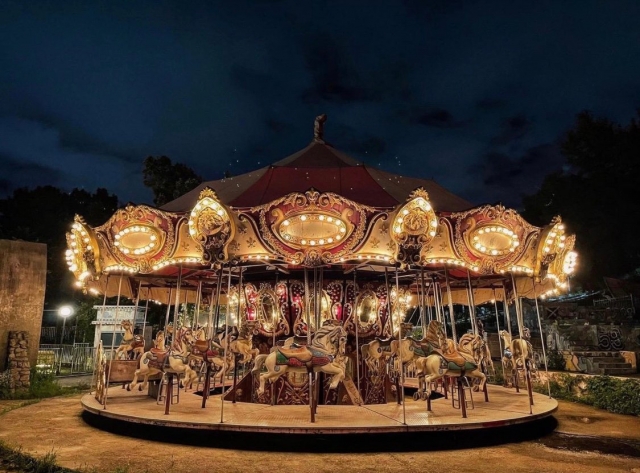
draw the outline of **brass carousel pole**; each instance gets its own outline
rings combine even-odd
[[[150,293],[150,289],[151,288],[147,287],[148,291],[147,292],[147,297],[145,307],[144,317],[143,320],[142,337],[145,342],[145,352],[146,350],[146,341],[145,334],[147,319],[149,304]]]
[[[212,312],[210,306],[209,325],[209,339],[213,339],[216,335],[217,329],[219,323],[220,313],[220,301],[223,282],[223,266],[221,263],[219,271],[216,290],[215,321],[212,326]],[[211,303],[213,304],[213,288],[212,291],[212,299]],[[227,293],[229,293],[229,289],[227,289]],[[229,269],[230,272],[230,266]]]
[[[403,424],[407,425],[406,424],[406,403],[404,400],[404,372],[401,353],[400,354],[400,376],[400,390],[398,393],[398,399],[402,402],[403,410]],[[400,317],[398,324],[398,345],[400,348],[402,341],[402,329],[403,317]],[[396,293],[396,300],[399,301],[399,282],[398,265],[395,269]],[[401,305],[397,303],[398,308],[400,309]]]
[[[108,288],[109,275],[107,273],[106,278],[102,309],[102,317],[100,317],[98,332],[100,335],[98,346],[98,354],[99,356],[104,353],[104,348],[102,340],[102,328],[106,307],[107,290]],[[98,372],[97,368],[101,362],[100,358],[96,357],[96,360],[94,360],[94,373],[92,383],[93,385],[95,381],[96,393],[98,386]],[[101,392],[101,397],[103,400],[104,396],[103,396]],[[104,386],[103,390],[107,388]]]
[[[305,294],[305,304],[307,332],[307,347],[311,347],[311,332],[309,298],[309,283],[308,270],[306,266],[304,268]],[[307,368],[308,374],[308,383],[309,405],[310,410],[311,422],[314,423],[315,421],[315,415],[313,403],[313,367]]]
[[[497,295],[494,287],[494,308],[495,312],[497,329],[498,333],[498,337],[500,353],[500,358],[502,366],[503,378],[505,373],[504,366],[504,351],[502,345],[502,338],[500,335],[499,319],[499,315],[497,303]],[[506,299],[504,295],[504,290],[503,293],[503,300]]]
[[[445,334],[445,338],[447,338],[446,318],[445,316],[444,309],[444,305],[442,295],[442,288],[441,283],[437,283],[438,298],[438,302],[440,307],[441,318],[442,324]]]
[[[422,267],[420,268],[421,280],[419,285],[420,289],[419,297],[420,309],[420,322],[422,330],[422,339],[426,334],[426,316],[425,297],[424,274],[424,268]]]
[[[173,317],[173,328],[172,341],[177,333],[177,326],[179,314],[180,296],[180,288],[182,281],[182,262],[179,265],[179,271],[177,279],[177,284],[175,298],[175,305]]]
[[[541,340],[542,345],[543,355],[545,366],[545,373],[546,373],[549,398],[551,398],[550,381],[548,373],[548,366],[547,362],[545,344],[544,335],[542,330],[540,313],[538,299],[535,288],[535,280],[532,276],[533,286],[533,292],[536,306],[536,310]]]
[[[227,302],[225,318],[225,335],[224,356],[224,360],[222,369],[223,373],[222,375],[221,400],[221,418],[220,423],[224,423],[224,410],[225,384],[224,379],[226,372],[226,366],[228,350],[229,345],[228,340],[228,335],[230,315],[230,304],[231,274],[231,266],[229,263],[228,272],[228,281]]]
[[[360,378],[360,360],[359,355],[360,351],[359,344],[359,331],[360,321],[359,317],[357,313],[357,307],[354,314],[355,316],[355,322],[354,326],[355,330],[356,346],[356,367],[357,381],[358,395],[361,396],[360,385],[361,387]],[[353,272],[354,276],[354,296],[355,298],[356,278],[356,271],[355,268]]]
[[[525,341],[523,328],[523,321],[515,279],[512,272],[511,277],[513,288],[514,301],[516,306],[516,314],[518,325],[518,330],[520,339],[524,342]],[[527,388],[529,396],[529,400],[530,414],[532,414],[533,397],[530,374],[530,370],[527,364],[527,360],[525,358],[523,368],[525,372],[525,376],[527,384]],[[516,378],[516,383],[518,378],[517,369],[517,365],[515,365]],[[515,358],[513,363],[515,364]]]
[[[112,339],[110,356],[109,369],[107,376],[105,387],[105,394],[104,398],[103,409],[106,409],[107,406],[108,390],[112,368],[112,364],[114,356],[114,350],[116,334],[116,330],[118,319],[120,302],[123,274],[121,273],[119,278],[118,293],[115,313],[114,316],[114,322],[112,334]],[[106,295],[106,288],[105,293]],[[104,318],[104,312],[103,315]]]
[[[194,319],[192,322],[192,329],[196,329],[199,324],[200,311],[200,307],[202,298],[202,281],[201,279],[198,283],[198,287],[196,295],[195,310]]]
[[[452,334],[452,337],[455,344],[458,341],[456,328],[455,323],[454,309],[453,308],[452,292],[449,279],[448,274],[447,266],[445,264],[445,282],[447,290],[449,311]]]
[[[391,294],[389,288],[388,269],[385,265],[385,284],[387,300],[387,316],[389,321],[391,333],[391,338],[393,338],[394,334],[393,315],[392,311],[391,298]],[[401,402],[400,395],[400,387],[399,383],[400,373],[395,377],[395,381],[397,400],[398,404],[402,403]],[[402,371],[402,354],[400,353],[395,356],[398,356],[399,371]],[[395,295],[398,297],[398,294]]]
[[[167,336],[167,330],[169,322],[171,303],[171,299],[172,289],[173,288],[169,287],[168,299],[167,303],[167,307],[165,319],[164,329],[165,339]]]
[[[244,292],[243,281],[243,267],[240,267],[239,286],[239,299],[237,313],[237,321],[238,327],[240,327],[242,316],[241,307],[242,309],[242,300],[245,299],[246,301],[246,296]],[[232,403],[236,403],[237,372],[238,366],[238,353],[232,351],[233,360],[234,364],[233,383],[233,392]],[[231,342],[225,338],[227,346],[231,343]],[[246,317],[246,311],[245,314]]]
[[[475,316],[475,303],[473,295],[472,287],[469,270],[467,268],[467,274],[468,286],[467,290],[469,306],[470,316],[471,321],[472,333],[477,335],[478,333]]]

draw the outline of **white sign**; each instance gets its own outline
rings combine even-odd
[[[127,306],[93,306],[97,311],[97,319],[92,324],[114,325],[114,324],[118,325],[124,320],[129,320],[134,321],[134,324],[143,324],[144,320],[144,314],[145,310],[143,307]]]

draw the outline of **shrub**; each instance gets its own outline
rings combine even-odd
[[[588,395],[585,397],[588,402],[596,407],[608,410],[615,413],[635,415],[640,415],[640,383],[632,379],[621,380],[607,376],[599,376],[590,378],[587,382]]]

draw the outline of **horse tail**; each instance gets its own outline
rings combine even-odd
[[[261,354],[256,356],[253,369],[252,370],[252,374],[259,373],[262,368],[263,367],[265,362],[268,355],[264,354]]]

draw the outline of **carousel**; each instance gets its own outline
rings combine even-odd
[[[325,115],[316,118],[313,140],[306,148],[269,166],[238,176],[204,183],[161,208],[131,204],[119,210],[103,225],[93,228],[77,215],[67,236],[67,261],[78,289],[106,297],[128,298],[148,308],[149,303],[166,304],[166,315],[152,345],[147,347],[130,320],[118,320],[126,333],[120,344],[98,347],[93,391],[81,400],[85,411],[123,421],[199,429],[299,433],[397,432],[481,428],[528,422],[553,414],[558,404],[549,396],[532,392],[538,370],[530,330],[542,332],[538,314],[537,326],[526,326],[521,299],[537,300],[564,291],[576,264],[575,241],[558,216],[543,229],[527,223],[515,210],[498,205],[475,206],[430,180],[395,175],[356,161],[324,142]],[[491,353],[476,307],[488,304],[495,309],[501,352]],[[486,383],[495,376],[494,361],[502,367],[504,385]],[[502,305],[507,325],[499,327],[498,304]],[[467,325],[455,319],[463,312]],[[547,368],[543,343],[542,368]]]

